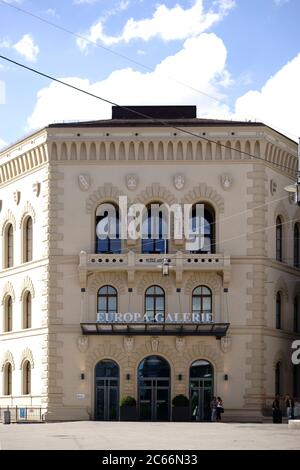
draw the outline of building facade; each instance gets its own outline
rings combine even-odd
[[[276,393],[300,396],[299,366],[291,364],[291,341],[300,338],[300,210],[283,188],[294,182],[297,165],[297,144],[262,123],[197,119],[194,107],[159,107],[115,109],[111,120],[50,125],[0,152],[0,221],[1,239],[0,280],[1,312],[0,335],[0,406],[41,407],[46,420],[119,420],[119,403],[125,395],[136,398],[138,420],[171,420],[173,397],[182,394],[190,399],[190,420],[209,420],[211,396],[221,396],[224,401],[226,420],[260,421]],[[159,221],[158,238],[122,239],[119,203],[125,195],[129,204],[143,204],[148,212],[149,204],[190,205],[192,225],[195,204],[204,206],[204,244],[197,248],[189,246],[184,236],[164,239]],[[99,207],[107,203],[115,208],[116,239],[98,237],[97,226],[104,216]],[[147,212],[145,226],[151,227],[151,214]]]

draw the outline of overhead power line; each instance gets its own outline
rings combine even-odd
[[[54,22],[46,19],[30,11],[8,2],[4,0],[0,0],[0,3],[17,11],[33,18],[76,38],[76,39],[80,39],[105,51],[123,59],[141,67],[148,71],[154,72],[155,69],[144,64],[124,54],[118,52],[108,47],[104,46],[98,42],[92,40],[87,37],[73,31],[65,27],[61,26]],[[184,87],[202,95],[213,100],[218,103],[223,105],[228,106],[227,102],[216,97],[190,85],[182,81],[170,76],[166,76],[167,79]],[[298,136],[290,131],[285,130],[276,125],[270,124],[264,119],[262,120],[271,127],[275,127],[279,131],[286,134],[293,135],[297,140]]]
[[[70,88],[76,91],[84,94],[91,97],[120,108],[127,110],[136,115],[145,119],[150,120],[159,124],[165,127],[170,128],[194,137],[198,139],[218,145],[223,148],[232,150],[241,154],[247,155],[248,157],[266,162],[278,167],[285,169],[297,174],[297,171],[293,168],[274,162],[267,162],[264,158],[257,156],[245,151],[239,150],[230,146],[221,143],[187,130],[170,123],[169,121],[152,117],[139,111],[133,109],[129,107],[124,106],[83,89],[70,84],[64,81],[45,73],[21,63],[0,54],[0,58],[11,63],[16,65],[22,68],[49,79],[62,85]]]

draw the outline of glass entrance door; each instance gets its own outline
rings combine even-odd
[[[138,370],[138,392],[139,414],[140,420],[147,421],[168,421],[170,417],[170,367],[166,360],[158,356],[149,356],[140,363]]]
[[[95,372],[95,419],[104,421],[119,420],[119,369],[117,364],[113,361],[107,360],[103,360],[96,365]]]
[[[192,421],[211,421],[211,410],[210,406],[213,396],[213,367],[208,361],[202,360],[197,360],[191,365],[190,372],[190,395],[191,417]]]

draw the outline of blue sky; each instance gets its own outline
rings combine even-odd
[[[121,104],[197,104],[199,117],[263,120],[296,139],[300,134],[299,112],[300,106],[300,30],[299,26],[300,0],[163,0],[159,2],[150,0],[6,0],[9,5],[0,4],[0,54],[6,56]],[[0,147],[48,123],[64,120],[84,120],[110,117],[110,107],[99,100],[86,97],[19,68],[0,59]],[[89,42],[57,29],[13,8],[14,6],[30,12],[86,38]]]

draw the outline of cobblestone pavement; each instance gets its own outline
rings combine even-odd
[[[64,449],[69,450],[96,449],[143,449],[147,450],[156,449],[174,449],[178,450],[199,449],[300,449],[300,429],[288,429],[287,424],[252,424],[224,423],[186,423],[96,422],[89,422],[46,423],[40,424],[12,424],[8,425],[0,424],[0,449],[6,450],[11,449]]]

